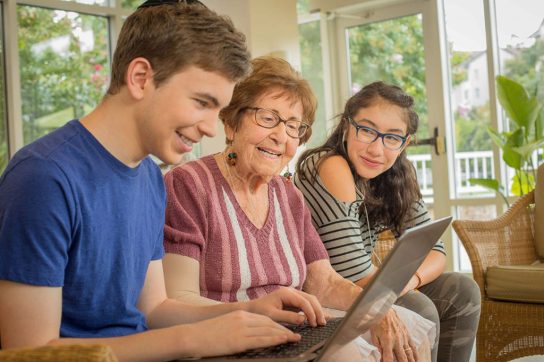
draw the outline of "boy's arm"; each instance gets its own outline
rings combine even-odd
[[[2,348],[12,348],[42,345],[47,344],[53,340],[58,339],[60,327],[62,299],[62,287],[45,287],[23,284],[0,280],[0,335]]]
[[[101,344],[110,346],[120,361],[159,361],[191,356],[208,356],[234,353],[250,348],[258,348],[290,341],[295,342],[301,338],[266,317],[244,312],[237,312],[203,322],[149,331],[128,336],[107,338],[59,338],[62,288],[40,287],[0,280],[0,332],[2,348],[32,347],[48,344],[52,345],[69,344]]]

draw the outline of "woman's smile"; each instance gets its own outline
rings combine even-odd
[[[282,152],[274,150],[269,148],[261,147],[256,147],[260,154],[266,158],[276,160],[280,158],[282,154]]]

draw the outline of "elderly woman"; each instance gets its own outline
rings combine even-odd
[[[165,176],[168,199],[165,230],[165,247],[164,270],[168,295],[189,303],[237,303],[243,308],[243,302],[262,297],[281,287],[296,288],[314,296],[323,306],[340,310],[347,310],[362,289],[358,286],[337,274],[331,266],[327,253],[311,221],[311,217],[302,195],[290,181],[290,175],[284,178],[277,175],[294,156],[298,146],[309,139],[316,106],[316,100],[309,86],[288,63],[280,59],[267,57],[254,60],[252,74],[236,86],[231,103],[220,114],[225,126],[227,146],[223,152],[194,161],[174,169]],[[427,342],[434,332],[432,323],[400,307],[391,310],[382,321],[372,328],[368,338],[376,347],[359,341],[363,359],[379,356],[379,350],[384,361],[418,361],[418,346]],[[410,336],[404,321],[409,321]]]

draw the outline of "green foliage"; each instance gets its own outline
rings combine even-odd
[[[429,138],[427,104],[425,80],[425,66],[423,42],[423,32],[421,18],[418,14],[382,22],[378,22],[349,29],[349,43],[352,83],[361,86],[380,80],[400,86],[404,90],[415,99],[415,109],[421,120],[417,138]]]
[[[502,150],[504,162],[516,171],[512,179],[511,193],[520,196],[529,192],[535,187],[536,176],[535,172],[537,165],[533,164],[532,156],[535,151],[541,148],[544,143],[544,137],[537,131],[542,109],[542,103],[534,96],[530,96],[525,88],[519,83],[504,76],[497,76],[496,80],[498,97],[500,103],[506,114],[511,121],[511,131],[500,132],[489,127],[489,133],[494,143]],[[504,188],[491,187],[480,179],[469,179],[471,183],[490,188],[498,192],[506,199]],[[493,186],[498,185],[498,181],[494,180]]]
[[[459,85],[463,82],[468,78],[466,68],[462,67],[461,65],[470,58],[472,52],[453,51],[453,49],[450,49],[450,54],[452,54],[450,61],[452,72],[452,86],[455,87]],[[450,44],[450,48],[454,47],[452,42],[452,44]]]
[[[482,151],[490,150],[492,146],[492,142],[486,129],[490,124],[489,104],[487,104],[480,107],[473,108],[465,117],[457,112],[455,114],[455,125],[457,146],[456,149],[457,152]]]
[[[28,143],[67,122],[70,119],[58,119],[56,124],[44,126],[38,121],[54,113],[72,109],[71,114],[79,118],[99,102],[104,93],[109,80],[109,56],[107,19],[100,17],[22,5],[17,7],[19,30],[18,37],[21,72],[22,106],[24,141]]]
[[[508,77],[524,85],[530,95],[534,95],[542,97],[544,94],[544,72],[541,71],[544,61],[544,37],[538,37],[532,46],[521,50],[513,48],[506,49],[515,56],[505,62],[504,68],[505,68],[504,74]]]
[[[309,0],[297,0],[297,5],[296,3],[297,9],[297,14],[305,14],[309,13]],[[124,0],[127,1],[129,0]]]
[[[308,143],[308,147],[315,147],[322,144],[326,138],[326,118],[324,106],[325,100],[323,78],[323,69],[321,51],[320,21],[314,21],[299,25],[301,60],[301,72],[304,77],[310,84],[318,100],[318,106],[314,123],[312,127],[312,135]]]
[[[122,7],[126,9],[135,9],[145,1],[146,0],[122,0]]]

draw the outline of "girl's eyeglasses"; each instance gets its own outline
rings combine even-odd
[[[397,134],[389,133],[382,133],[375,129],[370,127],[361,125],[356,122],[350,117],[348,117],[348,121],[355,127],[356,131],[356,139],[362,142],[367,144],[371,144],[379,138],[381,138],[382,143],[385,148],[396,151],[403,147],[407,140],[410,135],[402,136]]]

